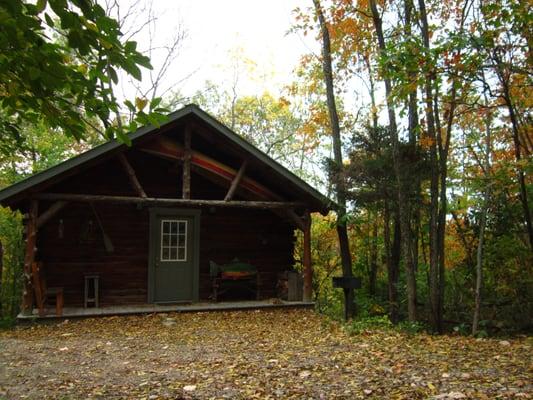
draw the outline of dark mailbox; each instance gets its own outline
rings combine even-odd
[[[334,277],[332,278],[333,286],[334,288],[353,289],[357,289],[361,288],[361,279],[357,277]]]

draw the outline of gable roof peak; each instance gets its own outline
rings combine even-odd
[[[335,203],[283,166],[205,111],[196,104],[190,103],[168,115],[168,120],[159,127],[149,126],[143,126],[136,131],[128,135],[132,143],[148,134],[154,133],[162,127],[176,122],[187,116],[193,115],[228,140],[241,148],[258,162],[267,166],[277,174],[286,179],[289,183],[294,185],[311,200],[314,208],[324,213],[331,209],[337,208]],[[0,190],[0,204],[11,204],[14,199],[18,200],[28,192],[40,185],[73,169],[81,166],[104,155],[125,148],[125,144],[113,139],[43,171],[39,172],[12,185]]]

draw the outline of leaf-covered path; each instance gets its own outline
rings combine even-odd
[[[412,336],[393,332],[378,332],[349,336],[308,309],[236,312],[158,315],[88,319],[4,332],[0,333],[0,398],[61,399],[233,399],[300,398],[313,399],[402,398],[406,399],[439,398],[531,398],[532,382],[531,338],[508,341],[482,340],[460,337],[417,335]]]

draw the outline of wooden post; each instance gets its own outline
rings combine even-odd
[[[138,179],[136,175],[134,170],[126,157],[122,152],[118,156],[119,159],[129,178],[131,184],[137,193],[141,197],[146,198],[147,196]]]
[[[35,297],[34,299],[39,312],[39,316],[42,317],[45,315],[44,305],[45,301],[45,293],[43,293],[43,288],[41,285],[40,273],[42,269],[42,263],[34,262],[32,264],[32,281]]]
[[[304,281],[303,294],[303,301],[312,301],[312,283],[313,273],[311,257],[311,222],[312,224],[310,213],[306,212],[304,219],[304,227],[303,232],[304,236],[303,251]]]
[[[38,200],[31,200],[28,220],[26,226],[26,248],[24,261],[23,286],[23,295],[21,308],[21,312],[26,315],[31,314],[33,305],[32,267],[35,257],[37,234],[38,206]]]
[[[0,239],[0,293],[2,289],[3,277],[3,260],[4,250],[2,241]],[[0,297],[0,317],[4,316],[2,314],[3,307],[1,300],[2,300]]]
[[[188,125],[185,129],[184,138],[184,146],[185,152],[183,162],[183,167],[182,190],[182,199],[191,199],[191,189],[190,185],[191,175],[191,131]]]
[[[232,199],[235,192],[238,186],[244,175],[245,171],[247,167],[247,160],[244,160],[244,161],[241,166],[234,178],[228,191],[224,199],[225,201],[229,201]]]

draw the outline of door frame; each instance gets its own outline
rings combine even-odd
[[[157,251],[156,246],[158,239],[157,235],[160,235],[160,230],[156,223],[157,219],[161,217],[177,217],[181,216],[188,217],[193,219],[193,242],[192,246],[193,266],[192,282],[193,288],[192,292],[193,296],[192,301],[196,303],[199,299],[199,273],[200,225],[201,209],[180,209],[172,208],[156,207],[149,209],[149,243],[148,266],[148,288],[147,299],[148,303],[154,303],[155,287],[155,266],[154,259]]]

